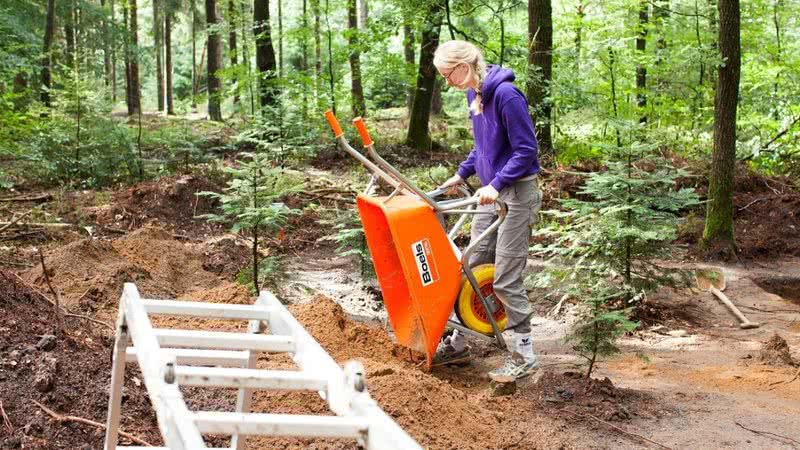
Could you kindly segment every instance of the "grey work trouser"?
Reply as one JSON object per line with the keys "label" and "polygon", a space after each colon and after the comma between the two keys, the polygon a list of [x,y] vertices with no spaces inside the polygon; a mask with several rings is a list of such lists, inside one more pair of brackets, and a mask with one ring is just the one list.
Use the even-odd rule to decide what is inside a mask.
{"label": "grey work trouser", "polygon": [[[506,328],[521,333],[531,332],[530,319],[530,305],[523,282],[523,271],[526,266],[529,247],[530,225],[538,220],[538,212],[541,206],[541,195],[535,175],[516,182],[499,192],[499,198],[508,205],[508,214],[498,230],[481,242],[469,261],[470,267],[493,262],[496,266],[493,285],[495,294],[505,307],[508,320]],[[474,215],[471,233],[471,243],[496,220],[497,216],[489,214]],[[492,211],[497,207],[493,204],[478,206],[479,210]]]}

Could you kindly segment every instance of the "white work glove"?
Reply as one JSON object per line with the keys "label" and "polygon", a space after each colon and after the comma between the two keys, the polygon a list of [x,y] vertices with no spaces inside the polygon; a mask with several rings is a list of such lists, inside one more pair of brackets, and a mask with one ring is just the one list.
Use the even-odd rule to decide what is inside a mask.
{"label": "white work glove", "polygon": [[497,199],[499,195],[498,191],[491,185],[487,185],[477,190],[475,196],[479,198],[479,205],[486,205],[494,203]]}
{"label": "white work glove", "polygon": [[460,175],[456,174],[447,180],[439,186],[439,189],[443,189],[448,188],[448,194],[452,194],[456,192],[456,188],[464,181]]}

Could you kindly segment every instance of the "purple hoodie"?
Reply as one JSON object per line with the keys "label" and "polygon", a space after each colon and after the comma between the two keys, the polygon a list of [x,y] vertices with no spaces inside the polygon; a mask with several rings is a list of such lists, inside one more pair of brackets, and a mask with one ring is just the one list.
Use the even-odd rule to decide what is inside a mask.
{"label": "purple hoodie", "polygon": [[[457,172],[464,180],[477,172],[483,185],[492,185],[498,192],[521,178],[538,173],[540,169],[538,161],[538,146],[526,99],[522,92],[513,85],[515,78],[512,70],[489,64],[482,88],[483,113],[479,115],[469,112],[472,120],[475,146],[467,158],[460,166]],[[471,88],[466,92],[468,104],[474,99],[475,93]]]}

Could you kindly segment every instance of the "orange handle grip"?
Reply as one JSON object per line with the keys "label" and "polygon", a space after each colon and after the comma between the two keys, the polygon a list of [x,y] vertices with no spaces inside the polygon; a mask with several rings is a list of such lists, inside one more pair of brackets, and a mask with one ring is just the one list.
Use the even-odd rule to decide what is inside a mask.
{"label": "orange handle grip", "polygon": [[355,126],[358,132],[361,137],[364,147],[368,147],[374,144],[372,140],[366,127],[365,123],[361,117],[356,117],[358,118],[353,119],[353,123]]}
{"label": "orange handle grip", "polygon": [[325,116],[336,138],[340,137],[344,134],[337,119],[331,109],[325,112]]}

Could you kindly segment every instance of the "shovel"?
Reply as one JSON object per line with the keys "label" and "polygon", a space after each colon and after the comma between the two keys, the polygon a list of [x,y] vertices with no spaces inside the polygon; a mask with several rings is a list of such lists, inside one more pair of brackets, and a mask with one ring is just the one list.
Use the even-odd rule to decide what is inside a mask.
{"label": "shovel", "polygon": [[730,301],[726,295],[722,293],[726,288],[726,283],[723,272],[718,269],[703,269],[695,271],[695,277],[698,288],[702,290],[711,292],[715,296],[724,303],[734,316],[739,320],[741,329],[751,329],[760,327],[760,323],[749,321],[734,304]]}

